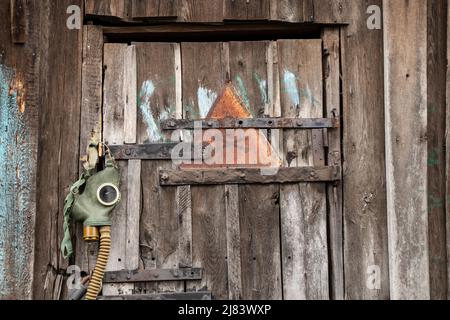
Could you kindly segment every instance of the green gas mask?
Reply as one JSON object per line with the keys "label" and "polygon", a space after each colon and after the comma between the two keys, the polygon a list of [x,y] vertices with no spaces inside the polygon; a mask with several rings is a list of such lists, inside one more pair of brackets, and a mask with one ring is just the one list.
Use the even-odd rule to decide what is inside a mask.
{"label": "green gas mask", "polygon": [[98,161],[99,163],[98,151],[99,143],[91,142],[88,148],[88,155],[89,159],[85,166],[85,170],[78,181],[73,184],[65,200],[64,213],[64,237],[61,246],[61,251],[64,258],[70,257],[73,251],[69,227],[71,218],[78,222],[83,222],[85,240],[98,240],[97,227],[108,226],[112,224],[111,217],[111,213],[120,200],[120,193],[119,189],[120,181],[120,173],[116,163],[109,150],[106,152],[104,165],[102,170],[98,170]]}

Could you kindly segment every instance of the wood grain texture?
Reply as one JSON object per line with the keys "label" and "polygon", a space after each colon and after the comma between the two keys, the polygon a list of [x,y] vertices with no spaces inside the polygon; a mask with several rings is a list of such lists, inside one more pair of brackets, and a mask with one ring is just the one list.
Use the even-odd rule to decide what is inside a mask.
{"label": "wood grain texture", "polygon": [[[366,7],[362,2],[351,6],[350,17],[351,24],[346,28],[341,28],[342,73],[343,87],[343,108],[344,182],[343,202],[344,206],[344,254],[345,298],[350,300],[355,299],[389,299],[389,273],[386,206],[385,143],[384,131],[379,129],[384,127],[383,52],[383,31],[367,29]],[[380,281],[380,286],[377,290],[372,281],[368,288],[367,284],[372,274],[367,273],[374,267],[380,271],[375,275]],[[374,1],[374,5],[382,5],[381,1]]]}
{"label": "wood grain texture", "polygon": [[[88,142],[93,135],[101,139],[102,131],[102,120],[103,58],[103,41],[102,28],[98,26],[84,26],[83,31],[82,72],[81,97],[80,141],[80,147],[79,154],[83,157],[86,153]],[[97,244],[88,244],[82,240],[82,226],[78,223],[75,229],[77,237],[75,256],[75,264],[88,273],[93,270],[96,262],[97,252]],[[82,169],[80,163],[80,173]]]}
{"label": "wood grain texture", "polygon": [[199,0],[178,0],[177,11],[178,21],[185,22],[222,22],[224,14],[224,0],[211,0],[207,1]]}
{"label": "wood grain texture", "polygon": [[[213,296],[217,299],[228,299],[226,256],[227,254],[226,229],[219,226],[225,226],[225,202],[224,198],[225,186],[200,187],[196,186],[191,186],[192,204],[192,262],[194,266],[201,266],[205,269],[202,281],[187,281],[186,286],[187,291],[211,290]],[[210,110],[215,100],[225,84],[226,68],[221,43],[181,43],[182,77],[182,101],[184,118],[195,119],[205,118]]]}
{"label": "wood grain texture", "polygon": [[[355,5],[354,1],[346,0],[312,0],[312,2],[314,17],[313,21],[316,23],[347,23],[352,22],[350,16],[350,12]],[[369,4],[363,4],[361,7],[365,9],[360,13],[365,15],[365,11],[366,11]]]}
{"label": "wood grain texture", "polygon": [[[445,199],[446,205],[445,204],[446,212],[446,234],[449,235],[450,233],[450,180],[448,179],[450,172],[450,152],[447,151],[450,150],[450,113],[448,109],[450,104],[450,66],[448,63],[450,60],[450,23],[447,23],[447,66],[446,97],[446,175],[447,179],[446,184],[446,195]],[[447,236],[447,273],[448,283],[447,281],[448,289],[447,298],[450,299],[450,237]],[[447,22],[450,22],[450,6],[448,6]]]}
{"label": "wood grain texture", "polygon": [[270,20],[270,0],[224,0],[224,20]]}
{"label": "wood grain texture", "polygon": [[41,67],[45,70],[47,66],[46,61],[47,53],[39,47],[41,41],[45,43],[48,32],[40,32],[41,16],[48,13],[46,7],[39,2],[28,3],[28,9],[23,18],[29,22],[26,31],[28,36],[25,45],[14,45],[11,33],[11,22],[10,1],[3,1],[0,5],[0,14],[2,18],[0,22],[0,111],[0,161],[2,165],[0,171],[0,296],[3,300],[12,299],[30,299],[32,295],[33,273],[35,250],[34,232],[36,215],[36,188],[38,169],[36,161],[38,156],[39,122],[40,103],[45,91],[40,89],[45,85],[44,78],[40,72]]}
{"label": "wood grain texture", "polygon": [[226,260],[227,260],[228,282],[228,298],[232,300],[238,300],[242,299],[242,285],[241,262],[240,232],[239,207],[239,187],[236,185],[229,185],[225,187],[225,200],[226,222],[227,255]]}
{"label": "wood grain texture", "polygon": [[132,11],[131,18],[139,20],[143,18],[172,18],[176,16],[176,8],[177,4],[178,4],[176,0],[132,0]]}
{"label": "wood grain texture", "polygon": [[[163,189],[158,187],[158,168],[170,169],[172,166],[170,161],[142,161],[142,196],[143,205],[141,217],[140,238],[140,257],[142,261],[141,268],[147,269],[166,268],[179,268],[181,258],[185,257],[185,248],[180,247],[181,234],[183,225],[180,221],[179,206],[177,199],[177,187]],[[138,143],[159,142],[170,140],[170,135],[166,135],[159,129],[159,120],[176,117],[177,96],[176,91],[176,79],[175,52],[176,44],[166,43],[138,43],[137,47],[138,93]],[[154,284],[137,284],[135,288],[137,292],[167,292],[171,291],[180,292],[184,290],[184,282],[161,282]]]}
{"label": "wood grain texture", "polygon": [[445,187],[447,178],[445,171],[445,134],[446,122],[445,118],[446,110],[445,84],[446,78],[446,25],[447,5],[445,1],[439,0],[428,1],[428,36],[427,76],[428,80],[427,88],[428,122],[428,202],[429,239],[430,261],[430,299],[446,300],[448,289],[446,235]]}
{"label": "wood grain texture", "polygon": [[[56,299],[64,296],[65,283],[61,284],[63,290],[55,290],[58,284],[55,276],[67,268],[69,261],[64,261],[60,256],[59,246],[62,239],[63,209],[64,199],[72,182],[78,179],[80,126],[72,124],[80,122],[81,86],[82,30],[76,31],[66,29],[66,17],[57,13],[66,9],[68,5],[73,4],[82,5],[81,1],[71,2],[67,0],[48,4],[40,14],[46,17],[45,22],[41,21],[41,39],[39,49],[41,53],[41,63],[40,76],[42,84],[40,99],[40,132],[39,141],[40,149],[46,152],[40,152],[37,159],[38,173],[36,192],[37,201],[35,235],[35,248],[33,294],[34,299]],[[62,30],[58,34],[51,36],[54,28]],[[52,40],[60,43],[58,47],[52,45]],[[54,154],[61,154],[55,158]]]}
{"label": "wood grain texture", "polygon": [[389,243],[389,258],[391,293],[391,299],[430,299],[430,290],[428,228],[427,183],[427,41],[427,2],[394,1],[384,1],[384,24],[385,74],[386,154],[387,200]]}
{"label": "wood grain texture", "polygon": [[231,79],[243,100],[244,105],[250,112],[254,118],[262,118],[268,107],[267,80],[267,62],[265,53],[270,42],[262,41],[258,42],[229,42],[230,67]]}
{"label": "wood grain texture", "polygon": [[[136,142],[137,125],[136,121],[132,122],[130,118],[135,118],[136,100],[131,98],[136,95],[136,71],[136,61],[135,48],[126,44],[105,44],[104,55],[105,77],[104,76],[103,135],[104,141],[112,144],[123,143],[128,135],[132,143]],[[114,210],[112,217],[111,235],[112,243],[110,257],[108,262],[107,271],[136,270],[139,265],[139,255],[138,236],[140,211],[139,209],[141,189],[140,176],[140,161],[135,161],[129,162],[119,162],[121,178],[121,196],[122,200]],[[103,289],[103,295],[131,294],[134,286],[130,284],[104,284]],[[127,133],[125,131],[125,126],[128,122]]]}
{"label": "wood grain texture", "polygon": [[[343,225],[342,202],[342,189],[343,183],[341,181],[335,184],[327,186],[328,208],[329,251],[330,253],[330,278],[331,298],[334,300],[344,300],[344,277],[343,254]],[[341,121],[340,82],[340,39],[339,30],[334,28],[326,28],[323,32],[323,46],[324,56],[323,63],[324,67],[325,97],[325,104],[327,116],[337,118]],[[328,130],[328,165],[342,166],[341,135],[341,130]]]}
{"label": "wood grain texture", "polygon": [[127,0],[85,0],[85,14],[93,16],[104,16],[116,18],[121,19],[128,19],[130,15],[131,7],[132,2]]}
{"label": "wood grain texture", "polygon": [[[175,269],[179,268],[180,255],[179,254],[179,239],[180,235],[179,218],[177,211],[176,193],[177,187],[161,188],[158,187],[158,168],[170,168],[171,164],[167,161],[144,161],[142,164],[142,205],[143,203],[140,225],[140,258],[142,262],[141,268],[147,269],[171,268]],[[181,292],[184,290],[184,283],[172,282],[162,282],[154,284],[136,284],[136,293]]]}
{"label": "wood grain texture", "polygon": [[279,226],[279,187],[274,185],[269,186],[242,186],[239,190],[239,201],[241,240],[242,296],[245,300],[271,299],[282,300],[282,287],[280,241],[280,233],[279,228],[273,226]]}
{"label": "wood grain texture", "polygon": [[138,43],[136,47],[138,75],[138,143],[162,142],[170,140],[170,133],[163,133],[160,127],[160,121],[166,119],[175,118],[176,110],[176,88],[175,67],[174,63],[175,55],[174,53],[175,45],[168,43]]}
{"label": "wood grain texture", "polygon": [[[284,299],[329,299],[326,205],[325,185],[298,184],[282,185],[280,193],[283,274],[284,292]],[[284,40],[278,42],[278,60],[280,65],[281,95],[281,108],[283,117],[323,117],[323,100],[322,61],[321,57],[322,45],[321,40],[306,40],[294,41]],[[297,167],[319,165],[324,163],[324,149],[320,150],[321,154],[320,159],[315,159],[314,152],[314,135],[322,135],[322,131],[300,132],[286,129],[283,134],[283,155],[284,165],[293,168]]]}

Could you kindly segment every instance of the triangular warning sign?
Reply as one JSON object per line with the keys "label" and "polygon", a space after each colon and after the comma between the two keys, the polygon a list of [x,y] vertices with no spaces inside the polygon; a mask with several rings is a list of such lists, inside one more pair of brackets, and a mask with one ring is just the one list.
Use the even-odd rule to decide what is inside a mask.
{"label": "triangular warning sign", "polygon": [[[192,164],[183,164],[180,168],[187,169],[234,168],[254,168],[277,167],[281,166],[281,160],[266,137],[267,131],[255,129],[223,129],[217,130],[209,129],[202,132],[202,142],[194,141],[194,143],[202,143],[203,147],[203,161]],[[236,90],[230,82],[227,84],[222,93],[216,100],[208,114],[206,119],[215,119],[236,118],[241,119],[252,118],[252,115],[244,105]]]}

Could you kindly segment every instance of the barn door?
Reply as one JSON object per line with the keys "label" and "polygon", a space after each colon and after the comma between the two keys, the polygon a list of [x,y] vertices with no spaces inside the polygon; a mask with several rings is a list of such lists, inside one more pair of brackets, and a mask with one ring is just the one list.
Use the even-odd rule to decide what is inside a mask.
{"label": "barn door", "polygon": [[[103,288],[103,296],[183,293],[185,298],[244,299],[329,299],[329,239],[327,233],[327,188],[332,180],[339,180],[339,168],[325,165],[340,165],[336,162],[329,163],[326,152],[329,132],[336,129],[325,104],[322,39],[247,42],[103,44],[103,103],[102,136],[115,153],[120,164],[122,180],[122,201],[114,213],[112,232],[113,246],[108,268],[109,272],[124,271],[130,274],[121,281],[106,281]],[[170,151],[180,141],[194,141],[189,121],[207,118],[215,104],[227,91],[227,86],[248,119],[249,127],[260,125],[268,130],[260,131],[265,142],[276,152],[281,167],[277,174],[267,177],[253,176],[256,171],[246,163],[212,168],[197,168],[195,172],[212,169],[211,176],[202,178],[171,160]],[[223,123],[217,113],[212,122],[202,125],[220,127]]]}

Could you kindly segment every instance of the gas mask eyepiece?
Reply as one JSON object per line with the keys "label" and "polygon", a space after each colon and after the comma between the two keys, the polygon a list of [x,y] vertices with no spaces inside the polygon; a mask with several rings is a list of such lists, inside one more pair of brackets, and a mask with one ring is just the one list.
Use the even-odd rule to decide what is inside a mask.
{"label": "gas mask eyepiece", "polygon": [[103,205],[109,207],[116,205],[120,200],[120,192],[117,186],[111,183],[105,183],[100,186],[97,190],[97,200]]}

